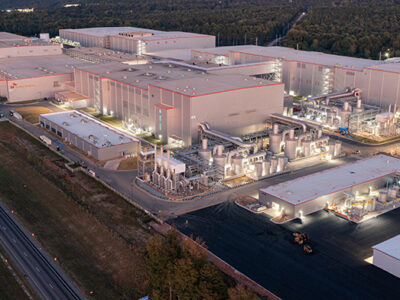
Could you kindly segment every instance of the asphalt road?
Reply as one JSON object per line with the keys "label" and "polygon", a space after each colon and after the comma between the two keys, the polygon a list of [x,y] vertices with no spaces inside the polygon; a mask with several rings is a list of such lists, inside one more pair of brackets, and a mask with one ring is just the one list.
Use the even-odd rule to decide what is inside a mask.
{"label": "asphalt road", "polygon": [[20,226],[12,215],[8,213],[4,206],[0,202],[0,243],[10,257],[30,284],[37,294],[42,299],[85,299],[78,290],[58,267],[39,246],[35,240]]}
{"label": "asphalt road", "polygon": [[[293,221],[282,226],[274,224],[264,215],[255,214],[239,207],[231,201],[183,215],[168,222],[187,235],[202,236],[209,250],[234,267],[272,292],[283,299],[372,299],[399,299],[400,291],[400,279],[364,261],[364,259],[372,255],[372,246],[400,233],[400,208],[379,217],[357,225],[323,211],[307,216],[303,224]],[[300,246],[293,243],[292,231],[306,232],[310,237],[315,252],[311,255],[306,255]]]}
{"label": "asphalt road", "polygon": [[[258,189],[273,184],[275,184],[319,171],[350,161],[354,160],[354,157],[340,159],[333,163],[319,162],[311,166],[304,162],[297,162],[297,170],[289,174],[282,175],[260,181],[237,188],[198,198],[194,200],[181,202],[171,202],[160,199],[144,191],[133,183],[136,176],[136,171],[117,171],[101,168],[85,156],[69,147],[62,147],[67,157],[76,162],[80,161],[84,161],[89,168],[95,172],[97,177],[105,182],[152,213],[165,220],[178,215],[210,206],[229,200],[233,195],[238,194],[250,195],[257,194]],[[24,121],[20,121],[12,117],[12,120],[37,137],[41,135],[51,136],[47,130]],[[13,106],[4,104],[0,106],[0,111],[8,117],[8,112]],[[58,110],[62,110],[47,102],[41,102],[33,105],[45,106],[51,109]],[[50,146],[55,149],[54,143]]]}

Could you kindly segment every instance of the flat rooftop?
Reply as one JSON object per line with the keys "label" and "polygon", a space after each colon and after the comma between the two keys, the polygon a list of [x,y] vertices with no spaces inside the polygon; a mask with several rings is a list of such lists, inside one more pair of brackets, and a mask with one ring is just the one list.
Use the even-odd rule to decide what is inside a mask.
{"label": "flat rooftop", "polygon": [[155,86],[176,92],[185,95],[193,97],[194,96],[199,96],[242,89],[253,88],[277,85],[283,85],[283,83],[278,83],[253,77],[238,75],[211,75],[210,74],[199,77],[182,79],[159,83]]}
{"label": "flat rooftop", "polygon": [[127,135],[95,119],[77,111],[64,111],[60,112],[44,114],[40,116],[54,123],[75,135],[83,139],[87,142],[98,148],[102,148],[139,141],[135,138]]}
{"label": "flat rooftop", "polygon": [[186,95],[191,96],[251,87],[281,84],[272,81],[241,75],[220,75],[210,74],[202,70],[195,69],[195,66],[185,65],[185,66],[169,62],[167,63],[158,63],[143,65],[128,66],[120,63],[111,63],[92,65],[88,65],[79,69],[100,75],[101,77],[106,78],[124,83],[144,89],[147,89],[149,84]]}
{"label": "flat rooftop", "polygon": [[153,56],[160,59],[169,59],[185,61],[191,60],[191,54],[192,50],[190,49],[167,49],[169,50],[165,50],[154,52],[146,52],[146,55],[151,56]]}
{"label": "flat rooftop", "polygon": [[400,73],[400,62],[385,62],[385,63],[378,65],[373,65],[368,67],[368,69],[378,70],[390,72],[395,73]]}
{"label": "flat rooftop", "polygon": [[380,251],[398,260],[400,260],[400,235],[398,235],[394,237],[379,244],[372,247],[372,248]]}
{"label": "flat rooftop", "polygon": [[145,62],[149,59],[133,54],[123,52],[104,48],[94,47],[77,47],[71,48],[66,50],[69,55],[72,54],[89,56],[98,57],[98,58],[112,62],[114,61],[119,62],[124,62],[141,61]]}
{"label": "flat rooftop", "polygon": [[364,159],[320,172],[293,180],[278,184],[264,189],[260,189],[260,192],[273,196],[294,205],[298,205],[325,195],[336,192],[370,181],[395,173],[400,172],[400,159],[385,155],[378,155]]}
{"label": "flat rooftop", "polygon": [[119,35],[119,33],[141,32],[154,33],[162,33],[162,31],[133,27],[94,27],[92,28],[68,29],[60,29],[63,31],[74,32],[93,36],[102,37],[113,35]]}
{"label": "flat rooftop", "polygon": [[26,38],[26,37],[18,35],[12,33],[4,32],[0,32],[0,41],[15,40],[22,40]]}
{"label": "flat rooftop", "polygon": [[200,56],[202,52],[203,54],[223,55],[227,56],[231,52],[236,52],[254,55],[263,56],[267,59],[281,58],[288,61],[293,61],[311,63],[329,66],[335,66],[348,69],[353,69],[361,71],[365,68],[370,66],[383,64],[385,62],[374,60],[328,54],[320,52],[296,50],[291,48],[276,46],[267,47],[252,45],[239,45],[237,46],[228,46],[212,48],[198,49],[193,49],[192,52],[196,55],[196,51]]}
{"label": "flat rooftop", "polygon": [[24,38],[26,39],[8,40],[1,40],[0,38],[0,48],[14,47],[33,46],[50,46],[62,48],[61,47],[60,45],[52,44],[51,44],[43,40],[37,39],[32,40],[30,39]]}
{"label": "flat rooftop", "polygon": [[274,58],[281,58],[288,61],[293,61],[310,63],[329,66],[334,66],[347,69],[352,69],[362,71],[363,69],[372,65],[377,65],[383,63],[383,61],[379,61],[367,59],[358,58],[328,54],[320,52],[296,50],[291,48],[275,46],[270,47],[253,46],[245,48],[230,49],[231,52],[238,52]]}
{"label": "flat rooftop", "polygon": [[73,73],[73,68],[75,67],[87,65],[88,63],[70,57],[66,55],[61,54],[59,55],[42,56],[28,57],[22,57],[6,58],[0,59],[0,76],[5,77],[10,80],[20,79],[44,76],[49,76],[57,74],[69,73]]}

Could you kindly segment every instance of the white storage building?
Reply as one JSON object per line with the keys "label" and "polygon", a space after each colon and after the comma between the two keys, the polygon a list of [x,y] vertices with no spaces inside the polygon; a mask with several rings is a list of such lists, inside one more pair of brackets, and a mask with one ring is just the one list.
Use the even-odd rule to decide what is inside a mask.
{"label": "white storage building", "polygon": [[373,247],[373,264],[378,267],[390,273],[399,278],[400,278],[400,234]]}
{"label": "white storage building", "polygon": [[400,173],[400,159],[385,155],[377,155],[372,157],[364,159],[320,172],[259,190],[259,201],[267,205],[284,211],[284,214],[294,218],[313,213],[326,207],[328,202],[332,203],[340,200],[344,198],[344,192],[359,193],[367,193],[369,188],[376,189],[384,187],[393,176]]}
{"label": "white storage building", "polygon": [[49,130],[71,144],[98,160],[106,160],[131,154],[136,154],[139,148],[139,141],[135,138],[127,135],[95,119],[77,111],[65,111],[39,115],[40,125]]}
{"label": "white storage building", "polygon": [[96,28],[66,29],[59,30],[60,38],[80,43],[83,47],[101,47],[140,55],[152,52],[169,49],[200,48],[204,48],[215,47],[215,36],[183,32],[169,32],[147,29],[132,27],[100,27]]}

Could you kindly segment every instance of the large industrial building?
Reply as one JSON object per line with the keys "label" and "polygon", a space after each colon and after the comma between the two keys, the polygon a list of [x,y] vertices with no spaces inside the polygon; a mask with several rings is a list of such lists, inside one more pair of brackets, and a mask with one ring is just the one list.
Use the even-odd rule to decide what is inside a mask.
{"label": "large industrial building", "polygon": [[[365,103],[386,106],[400,103],[400,65],[396,59],[381,61],[334,55],[317,52],[296,50],[291,48],[279,47],[264,47],[251,45],[243,46],[222,47],[206,49],[191,49],[191,60],[219,64],[237,66],[265,62],[270,62],[269,68],[262,74],[255,70],[252,75],[257,75],[285,83],[285,91],[293,95],[312,96],[342,91],[349,87],[360,88],[363,94],[362,98]],[[162,52],[157,54],[162,57]]]}
{"label": "large industrial building", "polygon": [[168,32],[132,27],[100,27],[96,28],[70,29],[61,29],[59,32],[61,40],[62,39],[80,43],[81,46],[88,47],[101,47],[140,55],[152,52],[169,49],[196,48],[206,48],[215,47],[215,36],[183,32]]}
{"label": "large industrial building", "polygon": [[400,234],[373,247],[373,264],[378,267],[394,275],[395,276],[400,278]]}
{"label": "large industrial building", "polygon": [[136,154],[139,147],[139,141],[95,119],[76,111],[65,111],[39,115],[40,125],[57,135],[65,141],[70,143],[84,152],[98,160],[106,160],[127,155]]}
{"label": "large industrial building", "polygon": [[24,57],[16,57],[0,59],[0,96],[7,98],[9,102],[16,102],[54,97],[56,93],[67,89],[64,85],[64,83],[73,81],[74,67],[85,65],[86,63],[72,58],[65,55],[60,54],[58,55],[44,55],[32,57],[28,56]]}
{"label": "large industrial building", "polygon": [[220,75],[212,74],[192,68],[172,63],[159,63],[131,66],[119,63],[108,63],[75,68],[75,88],[78,93],[88,96],[90,100],[90,105],[95,107],[105,114],[111,114],[129,123],[155,133],[156,137],[168,142],[172,139],[182,141],[185,145],[189,145],[198,140],[199,123],[208,122],[214,128],[233,134],[244,134],[262,129],[269,114],[282,112],[283,106],[283,84],[257,78],[240,75]]}
{"label": "large industrial building", "polygon": [[399,207],[400,203],[397,197],[399,189],[400,159],[384,155],[378,155],[372,157],[296,179],[266,188],[259,191],[259,201],[280,211],[287,216],[294,218],[304,216],[325,208],[335,207],[340,214],[354,220],[359,220],[370,211],[384,211],[395,207]]}

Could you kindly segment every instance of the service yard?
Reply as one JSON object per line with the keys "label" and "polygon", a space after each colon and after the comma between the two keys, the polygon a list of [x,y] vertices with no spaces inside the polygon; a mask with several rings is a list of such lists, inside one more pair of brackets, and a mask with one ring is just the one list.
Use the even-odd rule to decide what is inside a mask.
{"label": "service yard", "polygon": [[40,106],[26,106],[24,107],[20,107],[13,110],[17,112],[23,117],[23,119],[33,124],[39,123],[39,115],[42,114],[51,113],[54,111],[46,107]]}
{"label": "service yard", "polygon": [[34,233],[37,239],[52,257],[57,257],[57,261],[64,270],[86,296],[90,296],[92,290],[96,299],[136,299],[146,294],[147,288],[143,251],[145,243],[152,233],[147,225],[150,218],[92,178],[81,172],[70,173],[65,167],[65,161],[36,140],[8,122],[0,122],[0,151],[2,155],[0,162],[0,194],[8,208],[15,211],[15,215],[28,230]]}
{"label": "service yard", "polygon": [[[400,294],[400,279],[364,261],[373,254],[371,247],[400,233],[400,209],[394,210],[386,214],[357,225],[323,211],[305,217],[303,225],[297,220],[281,225],[273,224],[264,214],[255,214],[240,207],[231,201],[183,215],[169,221],[185,234],[202,237],[212,252],[243,273],[283,299],[397,299]],[[308,233],[314,253],[310,255],[304,253],[302,247],[294,243],[292,233],[297,231]]]}

